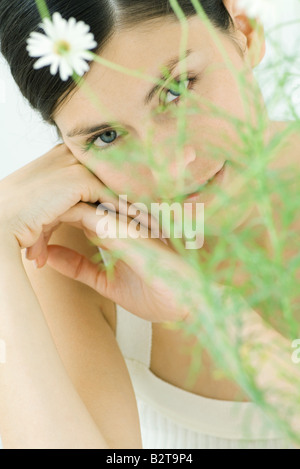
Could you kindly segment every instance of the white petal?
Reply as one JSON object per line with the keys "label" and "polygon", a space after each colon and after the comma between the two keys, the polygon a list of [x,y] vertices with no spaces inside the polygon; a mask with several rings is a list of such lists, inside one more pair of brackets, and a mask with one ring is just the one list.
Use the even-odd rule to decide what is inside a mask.
{"label": "white petal", "polygon": [[34,69],[39,69],[45,66],[52,64],[53,60],[53,56],[49,55],[47,56],[41,57],[40,59],[36,61],[34,65]]}
{"label": "white petal", "polygon": [[45,37],[45,40],[38,41],[40,42],[38,43],[28,43],[26,49],[31,57],[38,57],[51,53],[53,49],[53,44],[49,39]]}
{"label": "white petal", "polygon": [[93,60],[94,57],[91,52],[85,51],[80,51],[78,54],[78,56],[82,59],[89,61]]}
{"label": "white petal", "polygon": [[67,21],[62,18],[60,14],[61,13],[56,12],[53,14],[51,26],[47,26],[46,33],[51,39],[55,41],[60,38],[62,38],[65,36],[66,32]]}
{"label": "white petal", "polygon": [[42,37],[48,39],[48,40],[50,39],[45,36],[43,36],[39,39],[35,38],[28,38],[26,42],[28,44],[26,45],[34,46],[32,47],[39,45],[43,39],[42,38]]}
{"label": "white petal", "polygon": [[97,42],[94,39],[94,38],[93,34],[89,33],[89,34],[82,38],[81,49],[83,50],[92,49],[96,47],[97,46]]}
{"label": "white petal", "polygon": [[56,30],[57,31],[65,32],[67,29],[68,22],[57,12],[56,11],[53,15],[53,23],[54,27]]}
{"label": "white petal", "polygon": [[40,40],[41,38],[45,38],[45,35],[41,33],[33,31],[33,32],[30,33],[29,39],[30,39],[34,38],[32,39]]}
{"label": "white petal", "polygon": [[56,55],[53,59],[50,69],[50,72],[52,75],[56,75],[57,74],[60,63],[60,58],[57,56]]}
{"label": "white petal", "polygon": [[87,41],[83,40],[79,42],[78,41],[74,42],[73,45],[72,49],[77,52],[79,53],[84,51],[88,51],[96,48],[97,46],[97,42],[95,41]]}
{"label": "white petal", "polygon": [[52,42],[50,38],[47,36],[42,34],[36,33],[40,35],[38,36],[31,37],[31,35],[27,40],[27,44],[33,44],[31,45],[37,44],[46,43]]}
{"label": "white petal", "polygon": [[86,61],[77,58],[72,61],[72,66],[75,72],[80,76],[82,76],[84,73],[85,72],[89,70],[89,66]]}
{"label": "white petal", "polygon": [[71,76],[72,76],[73,72],[72,67],[65,61],[67,60],[61,60],[60,65],[60,75],[62,80],[65,81]]}
{"label": "white petal", "polygon": [[69,18],[68,23],[68,31],[70,31],[74,30],[74,29],[76,26],[76,21],[74,17],[70,17],[72,18]]}
{"label": "white petal", "polygon": [[90,26],[85,23],[81,20],[76,23],[76,27],[86,33],[87,32],[90,30]]}
{"label": "white petal", "polygon": [[52,22],[49,18],[44,18],[42,23],[41,26],[45,32],[46,34],[49,38],[53,38],[54,34],[54,26]]}
{"label": "white petal", "polygon": [[62,68],[60,63],[60,77],[62,81],[67,81],[69,77],[69,75],[65,73],[65,72]]}
{"label": "white petal", "polygon": [[90,30],[90,26],[89,26],[82,21],[79,21],[76,25],[76,33],[79,35],[83,35],[87,34]]}

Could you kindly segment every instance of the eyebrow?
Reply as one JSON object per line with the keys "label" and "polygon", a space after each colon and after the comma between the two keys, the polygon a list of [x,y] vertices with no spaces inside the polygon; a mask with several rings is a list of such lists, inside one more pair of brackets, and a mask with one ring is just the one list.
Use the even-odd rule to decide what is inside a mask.
{"label": "eyebrow", "polygon": [[[163,67],[166,68],[169,73],[171,73],[177,65],[177,64],[183,60],[184,60],[191,54],[192,50],[193,49],[189,49],[184,52],[184,57],[181,58],[181,59],[177,56],[169,60]],[[144,101],[145,106],[147,106],[153,98],[158,90],[159,90],[161,86],[160,82],[166,79],[165,75],[163,73],[158,77],[159,83],[154,86],[149,92],[145,98]]]}
{"label": "eyebrow", "polygon": [[[72,138],[76,136],[85,136],[100,132],[109,128],[113,127],[117,127],[120,125],[117,123],[111,122],[109,123],[105,123],[101,125],[96,125],[88,127],[77,127],[67,133],[67,137]],[[184,52],[184,56],[181,58],[177,56],[170,59],[162,68],[167,69],[168,72],[171,73],[177,65],[179,63],[184,60],[192,53],[192,49],[189,49]],[[161,82],[166,79],[165,74],[162,73],[158,78],[159,83],[152,87],[144,99],[144,104],[145,106],[149,105],[152,100],[161,87]]]}

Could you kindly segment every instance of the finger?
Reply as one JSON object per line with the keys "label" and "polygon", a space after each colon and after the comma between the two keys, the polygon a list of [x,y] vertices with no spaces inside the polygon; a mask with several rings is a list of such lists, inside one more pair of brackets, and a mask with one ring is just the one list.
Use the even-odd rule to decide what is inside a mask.
{"label": "finger", "polygon": [[80,282],[92,288],[105,297],[107,294],[107,275],[104,264],[100,262],[101,263],[96,264],[92,262],[84,256],[75,251],[65,247],[56,245],[48,245],[48,255],[47,264],[63,275],[72,279]]}
{"label": "finger", "polygon": [[45,234],[44,237],[44,243],[42,244],[42,248],[40,253],[36,260],[38,268],[39,268],[43,267],[46,263],[48,258],[48,243],[50,240],[53,233],[51,232],[52,233]]}
{"label": "finger", "polygon": [[45,265],[48,256],[47,247],[49,241],[54,231],[58,229],[61,223],[56,221],[46,226],[40,235],[36,243],[32,247],[27,248],[26,253],[26,258],[29,260],[35,260],[39,268]]}
{"label": "finger", "polygon": [[151,234],[147,228],[139,225],[132,219],[115,212],[107,211],[100,204],[96,209],[88,204],[83,203],[79,203],[59,217],[59,221],[66,223],[83,230],[87,236],[94,236],[93,242],[98,246],[110,249],[124,249],[126,246],[125,239],[132,238],[130,239],[150,238]]}
{"label": "finger", "polygon": [[102,201],[101,205],[106,208],[111,209],[113,208],[115,212],[125,215],[131,218],[134,218],[136,222],[140,223],[140,224],[153,232],[157,232],[161,240],[166,244],[167,243],[163,236],[165,235],[163,227],[160,226],[159,221],[151,213],[149,214],[146,206],[144,211],[143,209],[144,204],[138,203],[130,203],[124,199],[119,196],[119,199],[115,199],[111,204],[103,203]]}
{"label": "finger", "polygon": [[[80,203],[70,209],[60,217],[61,221],[68,223],[75,227],[95,233],[95,237],[93,241],[95,245],[106,248],[111,251],[117,251],[120,258],[140,276],[145,278],[146,264],[158,258],[160,259],[160,263],[167,263],[170,267],[177,259],[177,268],[178,266],[178,257],[171,248],[164,244],[158,239],[151,239],[151,233],[142,226],[140,231],[137,231],[132,219],[127,219],[118,218],[118,214],[112,213],[102,214],[101,210],[96,210],[89,205]],[[103,232],[103,221],[105,217],[107,231]],[[119,236],[121,232],[122,237]]]}
{"label": "finger", "polygon": [[[80,203],[62,216],[63,221],[85,226],[90,230],[97,233],[95,244],[101,247],[105,247],[113,253],[115,259],[118,259],[118,264],[127,266],[147,285],[155,291],[162,292],[163,295],[170,298],[170,308],[174,307],[173,301],[174,292],[180,291],[181,285],[178,285],[178,279],[189,282],[191,278],[195,277],[195,273],[189,264],[170,248],[157,239],[153,239],[141,236],[141,234],[135,232],[134,235],[139,234],[137,237],[132,237],[132,231],[128,225],[121,219],[119,223],[123,225],[121,231],[124,235],[127,227],[127,237],[120,238],[116,237],[101,239],[101,234],[97,229],[97,224],[103,215],[99,215],[96,210],[86,204]],[[100,274],[98,270],[91,266],[86,264],[86,260],[78,259],[72,274],[75,277],[81,278],[83,282],[95,289],[108,298],[117,303],[121,304],[117,298],[120,294],[117,287],[111,287],[110,282],[107,281],[107,277]],[[185,309],[181,307],[178,318],[185,317],[187,313]],[[113,217],[112,212],[106,216]],[[74,273],[76,267],[78,272]],[[86,272],[81,275],[80,272]],[[78,264],[82,261],[82,265]]]}
{"label": "finger", "polygon": [[44,241],[44,233],[42,232],[39,237],[38,239],[33,246],[27,248],[26,253],[26,258],[29,260],[34,260],[38,257],[42,250],[42,245]]}

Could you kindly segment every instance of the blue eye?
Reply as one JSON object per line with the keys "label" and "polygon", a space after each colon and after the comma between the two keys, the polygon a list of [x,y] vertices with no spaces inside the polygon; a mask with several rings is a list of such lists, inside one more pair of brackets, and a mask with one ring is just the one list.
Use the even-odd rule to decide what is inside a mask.
{"label": "blue eye", "polygon": [[[181,96],[181,94],[182,93],[178,92],[173,91],[175,90],[169,89],[167,90],[166,91],[166,97],[169,93],[173,94],[173,97],[177,98]],[[189,83],[189,80],[186,80],[181,83]],[[166,101],[169,103],[169,102],[173,102],[171,99],[170,101]]]}
{"label": "blue eye", "polygon": [[[182,93],[181,92],[170,89],[166,89],[162,91],[165,98],[163,104],[164,105],[168,104],[173,102],[176,103],[178,102],[178,98],[180,97]],[[191,86],[187,86],[187,89],[192,89],[193,82],[194,83],[197,79],[198,78],[193,76],[191,77],[187,77],[187,79],[185,80],[180,81],[179,79],[175,80],[175,81],[178,85],[179,86],[186,83]],[[167,97],[169,93],[170,93],[177,99],[173,100],[167,100]]]}
{"label": "blue eye", "polygon": [[107,146],[105,145],[112,145],[118,137],[118,135],[117,131],[110,129],[109,129],[97,136],[93,139],[93,145],[100,148],[105,147]]}
{"label": "blue eye", "polygon": [[[83,151],[86,152],[91,149],[104,151],[103,150],[111,147],[113,145],[119,140],[121,135],[127,135],[128,132],[122,131],[118,131],[114,129],[108,129],[101,133],[92,137],[87,141],[83,148]],[[174,102],[177,103],[182,93],[171,89],[166,89],[162,92],[166,98],[169,93],[173,94],[173,97],[177,99],[164,102],[164,105]],[[191,76],[181,82],[179,78],[174,81],[179,85],[183,83],[193,84],[199,78],[196,76]],[[189,86],[189,89],[192,89],[192,86]]]}
{"label": "blue eye", "polygon": [[110,147],[116,143],[116,142],[120,137],[120,135],[124,135],[125,134],[124,130],[123,132],[119,131],[119,132],[113,129],[108,129],[106,130],[100,134],[92,137],[88,140],[86,145],[84,149],[86,150],[84,151],[89,151],[92,147],[95,149],[102,149],[102,150]]}

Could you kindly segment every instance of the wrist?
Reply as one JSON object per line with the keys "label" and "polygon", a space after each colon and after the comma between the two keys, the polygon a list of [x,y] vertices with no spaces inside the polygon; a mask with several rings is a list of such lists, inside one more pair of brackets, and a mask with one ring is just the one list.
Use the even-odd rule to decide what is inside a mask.
{"label": "wrist", "polygon": [[1,257],[2,259],[3,255],[8,256],[16,256],[20,257],[21,255],[21,251],[20,246],[15,236],[12,234],[4,230],[0,229],[0,249]]}

